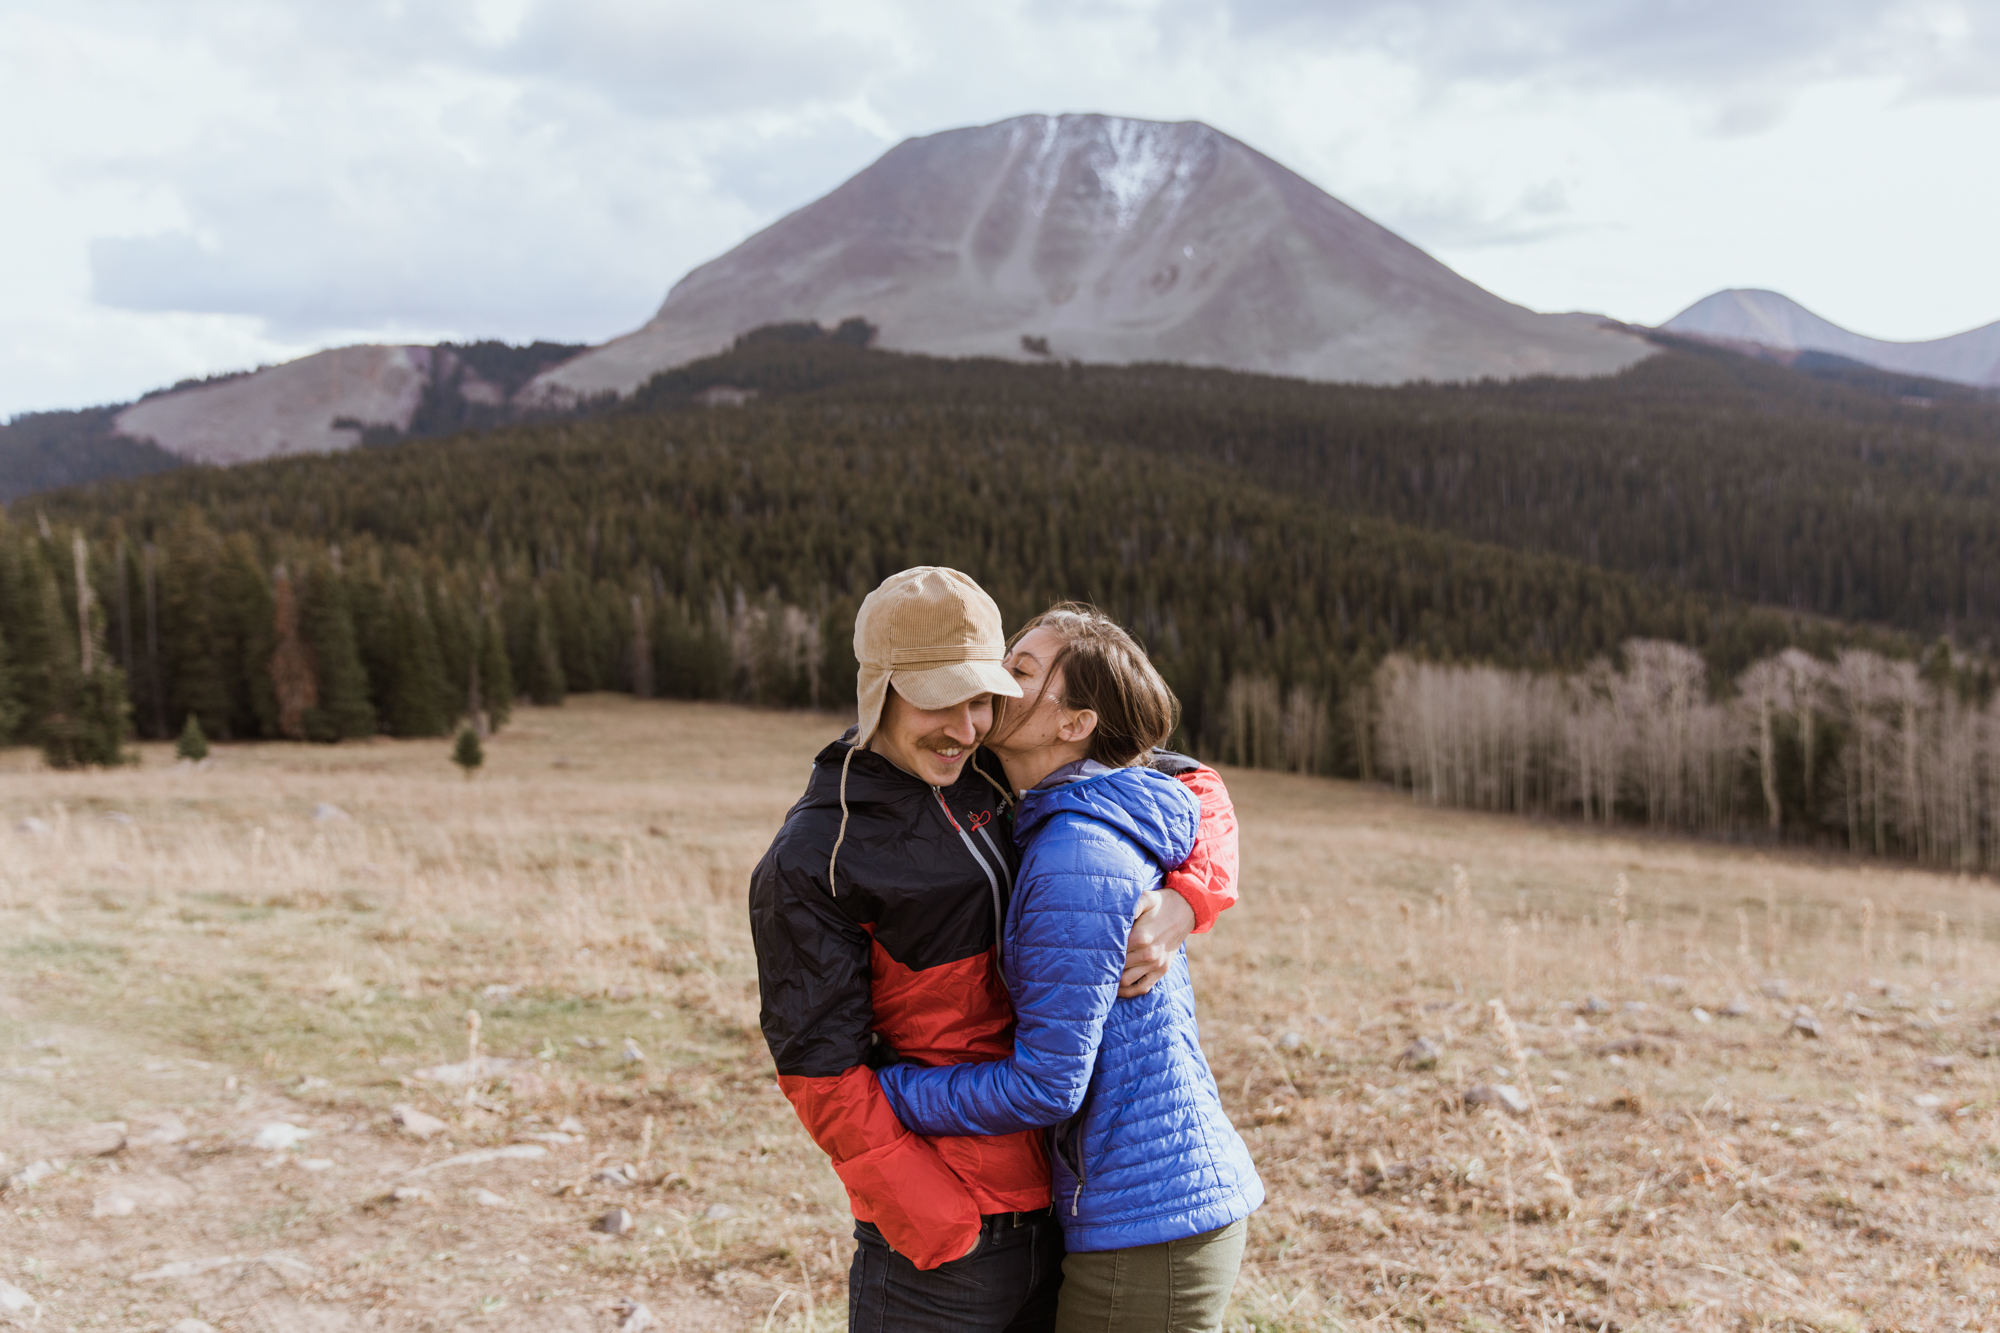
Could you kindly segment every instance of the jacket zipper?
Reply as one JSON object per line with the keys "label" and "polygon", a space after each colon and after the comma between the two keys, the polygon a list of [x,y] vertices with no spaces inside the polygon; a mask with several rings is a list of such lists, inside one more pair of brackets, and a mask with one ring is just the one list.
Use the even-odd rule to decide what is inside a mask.
{"label": "jacket zipper", "polygon": [[[966,849],[980,867],[988,880],[993,904],[996,958],[1004,957],[1003,933],[1004,925],[1004,912],[999,881],[994,871],[964,828],[959,824],[944,798],[940,788],[933,786],[932,791],[947,820],[960,837]],[[990,838],[987,845],[992,846]],[[1004,859],[1001,863],[1004,870]]]}
{"label": "jacket zipper", "polygon": [[1086,1182],[1083,1136],[1084,1107],[1080,1107],[1078,1111],[1059,1128],[1068,1131],[1066,1135],[1058,1134],[1057,1151],[1062,1154],[1072,1168],[1077,1182],[1072,1197],[1072,1216],[1079,1216],[1081,1194]]}

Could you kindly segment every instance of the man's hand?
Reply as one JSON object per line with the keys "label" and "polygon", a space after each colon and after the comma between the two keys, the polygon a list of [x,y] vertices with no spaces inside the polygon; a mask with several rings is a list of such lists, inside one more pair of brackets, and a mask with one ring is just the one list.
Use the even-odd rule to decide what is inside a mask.
{"label": "man's hand", "polygon": [[1128,941],[1128,948],[1118,996],[1128,998],[1148,993],[1165,974],[1182,943],[1193,930],[1196,920],[1192,907],[1177,892],[1155,890],[1143,895]]}

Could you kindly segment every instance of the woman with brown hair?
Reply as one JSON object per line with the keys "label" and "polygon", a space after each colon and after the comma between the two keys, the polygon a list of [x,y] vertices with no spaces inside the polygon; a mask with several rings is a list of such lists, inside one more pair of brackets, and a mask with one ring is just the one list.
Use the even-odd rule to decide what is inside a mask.
{"label": "woman with brown hair", "polygon": [[1185,954],[1148,994],[1117,998],[1127,938],[1140,899],[1186,858],[1196,839],[1201,803],[1184,785],[1144,762],[1175,728],[1177,702],[1143,651],[1120,626],[1093,608],[1064,602],[1018,632],[1005,663],[1023,693],[986,740],[1020,798],[1014,834],[1023,854],[1002,937],[1001,963],[1018,1018],[1013,1055],[1002,1061],[934,1067],[900,1063],[878,1071],[881,1086],[905,1126],[923,1135],[991,1135],[1050,1125],[1056,1204],[1067,1251],[1057,1324],[1060,1333],[1218,1330],[1244,1248],[1245,1220],[1264,1198],[1246,1147],[1226,1117],[1200,1045]]}

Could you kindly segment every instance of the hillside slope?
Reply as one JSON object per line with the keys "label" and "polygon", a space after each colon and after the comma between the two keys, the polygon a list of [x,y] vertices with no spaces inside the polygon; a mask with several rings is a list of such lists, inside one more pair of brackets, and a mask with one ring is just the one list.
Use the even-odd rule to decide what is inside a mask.
{"label": "hillside slope", "polygon": [[1818,351],[1894,371],[1979,387],[2000,387],[2000,321],[1944,338],[1913,342],[1884,341],[1858,334],[1826,320],[1780,293],[1754,289],[1730,289],[1711,294],[1660,326],[1668,332],[1725,342],[1750,344],[1780,351]]}
{"label": "hillside slope", "polygon": [[1648,355],[1649,345],[1590,316],[1543,315],[1497,298],[1264,155],[1205,125],[1071,115],[1025,117],[905,141],[837,189],[683,277],[647,326],[539,376],[527,392],[534,402],[631,391],[657,371],[727,349],[739,333],[778,321],[864,318],[881,328],[880,346],[943,356],[1050,357],[1096,363],[1168,361],[1328,380],[1375,383],[1611,373]]}

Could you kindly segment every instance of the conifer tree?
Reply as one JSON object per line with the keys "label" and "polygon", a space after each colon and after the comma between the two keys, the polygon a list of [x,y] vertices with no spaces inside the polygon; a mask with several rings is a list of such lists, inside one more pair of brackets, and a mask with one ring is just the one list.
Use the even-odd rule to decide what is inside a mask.
{"label": "conifer tree", "polygon": [[471,725],[465,725],[458,732],[451,756],[452,762],[461,768],[465,778],[469,781],[484,761],[483,747],[476,731]]}
{"label": "conifer tree", "polygon": [[443,701],[453,696],[446,679],[435,632],[418,583],[413,579],[400,581],[390,600],[390,619],[394,658],[386,711],[389,732],[402,737],[440,736],[447,732],[453,717]]}
{"label": "conifer tree", "polygon": [[123,744],[131,729],[131,706],[125,687],[124,673],[115,664],[100,661],[88,676],[80,676],[77,682],[74,729],[66,744],[44,746],[52,766],[116,766],[130,761],[132,757]]}
{"label": "conifer tree", "polygon": [[526,680],[527,693],[534,703],[545,706],[560,705],[568,691],[562,662],[558,653],[545,601],[538,595],[531,604],[531,618],[532,634],[529,640],[528,673]]}
{"label": "conifer tree", "polygon": [[197,763],[207,758],[209,753],[209,744],[197,714],[190,712],[186,717],[183,728],[175,744],[175,753],[177,758]]}
{"label": "conifer tree", "polygon": [[217,583],[223,631],[227,641],[221,660],[227,673],[225,687],[230,701],[232,734],[247,738],[280,736],[277,683],[270,669],[277,644],[277,623],[273,584],[249,534],[237,532],[223,541]]}
{"label": "conifer tree", "polygon": [[318,674],[318,706],[304,716],[306,732],[310,739],[325,742],[369,737],[376,731],[375,707],[370,699],[369,678],[360,656],[346,578],[323,559],[306,568],[299,596],[299,632]]}
{"label": "conifer tree", "polygon": [[162,653],[165,659],[170,713],[199,715],[206,735],[228,739],[236,734],[230,726],[236,710],[230,687],[236,673],[231,664],[230,616],[216,583],[221,544],[198,510],[189,509],[169,534],[160,560]]}
{"label": "conifer tree", "polygon": [[510,718],[516,687],[505,643],[505,635],[495,612],[490,611],[481,617],[479,624],[479,651],[476,660],[480,698],[486,714],[489,731],[498,732]]}
{"label": "conifer tree", "polygon": [[299,741],[308,737],[307,716],[319,708],[319,688],[315,666],[301,634],[297,602],[292,581],[281,565],[275,573],[273,594],[273,645],[267,668],[272,684],[276,735]]}
{"label": "conifer tree", "polygon": [[20,733],[21,739],[39,745],[46,723],[68,705],[69,683],[76,672],[76,645],[61,614],[60,596],[46,557],[46,542],[30,539],[20,544],[15,593],[9,608],[13,616],[16,691],[24,712]]}
{"label": "conifer tree", "polygon": [[3,627],[0,627],[0,745],[11,744],[21,723],[24,713],[20,699],[12,657]]}
{"label": "conifer tree", "polygon": [[[57,769],[123,764],[129,758],[123,744],[129,731],[131,710],[122,673],[103,651],[101,618],[89,577],[86,545],[80,532],[73,540],[73,597],[77,612],[74,656],[67,652],[51,653],[44,679],[47,707],[37,723],[38,740],[47,763]],[[66,628],[53,577],[44,584],[44,624],[60,631]]]}

